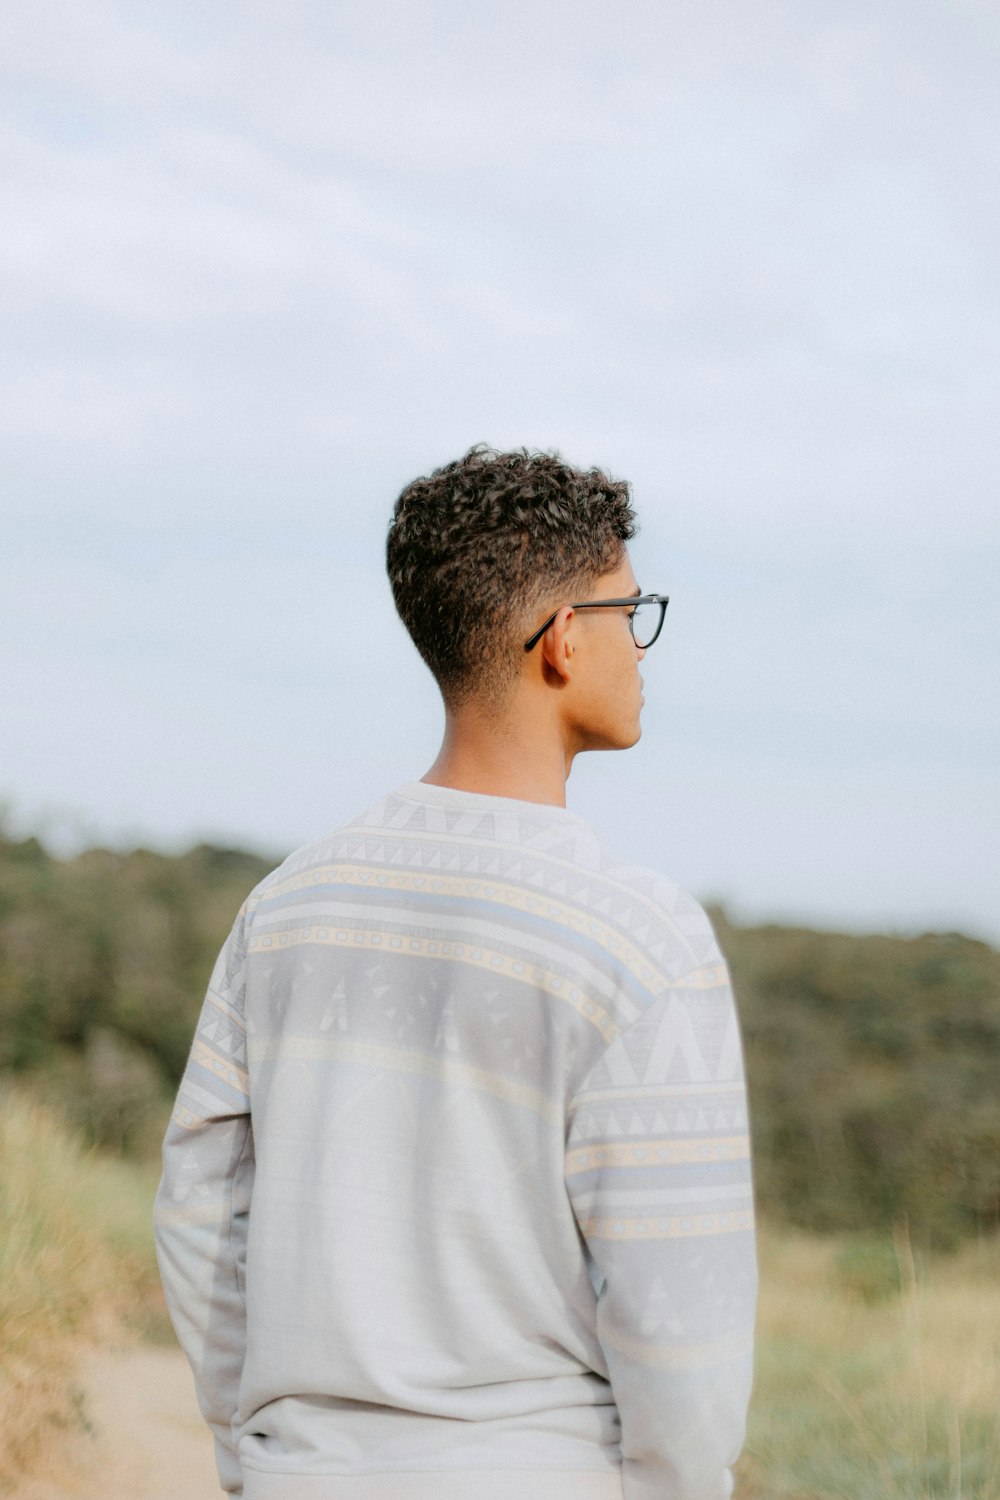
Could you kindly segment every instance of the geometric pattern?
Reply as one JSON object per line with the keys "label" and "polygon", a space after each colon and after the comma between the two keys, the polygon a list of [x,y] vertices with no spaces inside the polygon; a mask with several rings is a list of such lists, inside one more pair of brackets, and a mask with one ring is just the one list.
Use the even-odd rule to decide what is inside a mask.
{"label": "geometric pattern", "polygon": [[499,1469],[619,1474],[625,1498],[729,1496],[751,1389],[757,1277],[749,1126],[741,1031],[728,971],[703,907],[659,872],[621,859],[570,809],[408,781],[334,832],[296,850],[247,895],[213,968],[167,1136],[155,1212],[158,1254],[169,1306],[215,1436],[222,1487],[238,1492],[246,1474],[335,1476],[470,1473]]}
{"label": "geometric pattern", "polygon": [[448,943],[420,937],[394,935],[387,938],[380,932],[347,928],[308,926],[291,933],[265,934],[250,940],[248,948],[249,953],[264,953],[302,945],[383,948],[404,951],[408,960],[425,958],[437,962],[443,959],[484,970],[495,977],[527,978],[536,990],[568,1003],[610,1042],[620,1030],[604,1007],[589,997],[580,987],[537,964],[527,964],[513,955],[497,951],[482,943],[474,944]]}

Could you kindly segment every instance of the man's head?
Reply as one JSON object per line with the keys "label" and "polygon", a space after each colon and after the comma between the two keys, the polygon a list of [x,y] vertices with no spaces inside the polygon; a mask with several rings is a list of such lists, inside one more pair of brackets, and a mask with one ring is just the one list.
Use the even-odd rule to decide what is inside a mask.
{"label": "man's head", "polygon": [[[621,593],[631,593],[635,585],[624,544],[638,529],[627,482],[613,479],[598,469],[578,471],[555,454],[520,450],[503,454],[479,444],[461,458],[408,485],[397,500],[387,533],[386,564],[396,607],[418,650],[438,683],[448,710],[473,703],[487,716],[501,716],[525,672],[546,672],[545,649],[525,654],[524,643],[554,610],[560,609],[559,632],[565,625],[563,605],[592,598],[600,581],[631,582]],[[597,617],[613,613],[628,634],[626,612],[595,610],[575,614],[587,630],[601,630]]]}

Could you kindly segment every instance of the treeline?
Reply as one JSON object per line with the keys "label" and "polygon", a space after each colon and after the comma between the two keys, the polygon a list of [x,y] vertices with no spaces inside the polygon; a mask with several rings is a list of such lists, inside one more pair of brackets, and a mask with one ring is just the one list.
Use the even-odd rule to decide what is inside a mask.
{"label": "treeline", "polygon": [[34,837],[19,842],[0,837],[0,1075],[17,1075],[98,1145],[142,1156],[158,1149],[172,1097],[186,1061],[194,1027],[214,959],[247,893],[277,863],[240,851],[202,845],[176,857],[140,848],[127,853],[92,848],[71,859],[54,859]]}
{"label": "treeline", "polygon": [[[738,927],[720,907],[709,908],[739,1001],[749,1083],[757,1199],[763,1212],[813,1230],[882,1230],[905,1215],[911,1231],[932,1248],[946,1248],[975,1233],[1000,1232],[1000,951],[954,932],[917,937],[859,936],[776,926]],[[37,840],[0,838],[0,1074],[26,1081],[96,1142],[137,1156],[156,1152],[213,961],[243,898],[277,861],[203,844],[177,857],[142,849],[126,853],[94,849],[67,860],[52,857]]]}
{"label": "treeline", "polygon": [[1000,951],[958,933],[930,933],[912,938],[852,935],[771,925],[739,929],[714,907],[710,912],[739,996],[747,1061],[758,1198],[796,1224],[821,1231],[889,1226],[903,1216],[924,1242],[945,1249],[974,1232],[1000,1233]]}

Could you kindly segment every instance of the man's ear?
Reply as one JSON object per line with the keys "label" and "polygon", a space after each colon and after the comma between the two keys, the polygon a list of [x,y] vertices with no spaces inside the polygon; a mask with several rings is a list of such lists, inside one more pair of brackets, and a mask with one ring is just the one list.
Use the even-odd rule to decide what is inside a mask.
{"label": "man's ear", "polygon": [[566,637],[566,627],[575,612],[567,605],[563,614],[562,609],[543,638],[543,651],[546,664],[561,676],[565,676],[565,660],[573,655],[573,647]]}

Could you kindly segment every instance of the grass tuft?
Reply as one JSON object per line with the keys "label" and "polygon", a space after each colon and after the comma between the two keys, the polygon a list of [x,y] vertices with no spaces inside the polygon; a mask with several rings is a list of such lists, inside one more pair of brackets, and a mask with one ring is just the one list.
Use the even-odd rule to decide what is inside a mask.
{"label": "grass tuft", "polygon": [[9,1488],[17,1477],[28,1472],[42,1447],[59,1433],[84,1429],[87,1421],[73,1377],[80,1349],[141,1327],[158,1285],[149,1219],[153,1187],[151,1170],[94,1153],[37,1101],[10,1087],[0,1096],[0,1489]]}

